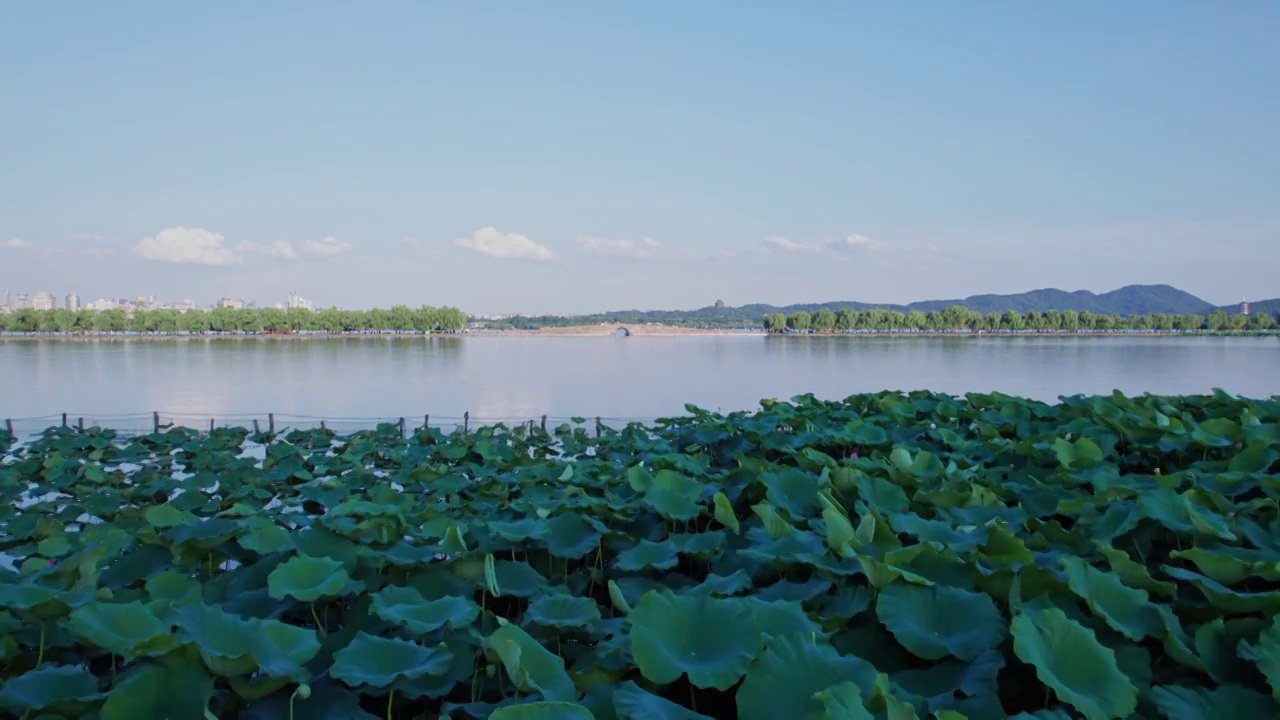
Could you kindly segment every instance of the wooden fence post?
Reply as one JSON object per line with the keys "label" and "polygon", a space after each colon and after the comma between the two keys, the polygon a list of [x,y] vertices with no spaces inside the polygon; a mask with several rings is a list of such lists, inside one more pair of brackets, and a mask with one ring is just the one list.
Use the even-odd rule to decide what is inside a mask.
{"label": "wooden fence post", "polygon": [[158,411],[153,411],[153,432],[159,433],[160,429],[160,417]]}
{"label": "wooden fence post", "polygon": [[326,422],[322,419],[320,422],[320,428],[322,431],[327,430]]}
{"label": "wooden fence post", "polygon": [[404,438],[406,434],[406,422],[404,417],[400,417],[398,423],[398,427],[401,438]]}
{"label": "wooden fence post", "polygon": [[463,420],[463,424],[464,434],[466,434],[469,430],[469,411],[464,412]]}
{"label": "wooden fence post", "polygon": [[254,434],[259,434],[260,432],[259,422],[257,418],[254,418],[252,421]]}
{"label": "wooden fence post", "polygon": [[63,427],[67,427],[67,413],[63,412],[61,415],[61,423]]}
{"label": "wooden fence post", "polygon": [[430,426],[429,417],[429,413],[424,416],[424,422],[423,429],[424,431],[429,430]]}
{"label": "wooden fence post", "polygon": [[209,422],[209,432],[212,434],[215,430],[215,419],[211,418]]}
{"label": "wooden fence post", "polygon": [[595,431],[596,438],[601,437],[602,431],[602,424],[601,419],[598,415],[596,418]]}
{"label": "wooden fence post", "polygon": [[274,414],[269,412],[268,417],[268,431],[273,434],[275,433],[275,429]]}
{"label": "wooden fence post", "polygon": [[84,423],[84,417],[80,417],[78,420],[78,431],[83,433],[85,428]]}
{"label": "wooden fence post", "polygon": [[12,419],[6,419],[5,423],[7,431],[11,436],[14,435],[14,427]]}
{"label": "wooden fence post", "polygon": [[541,429],[544,433],[546,431],[547,423],[547,417],[544,413],[541,418]]}

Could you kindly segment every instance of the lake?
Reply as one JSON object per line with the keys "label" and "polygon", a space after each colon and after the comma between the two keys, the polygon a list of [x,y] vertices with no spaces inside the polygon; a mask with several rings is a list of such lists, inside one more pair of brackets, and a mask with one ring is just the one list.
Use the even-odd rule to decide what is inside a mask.
{"label": "lake", "polygon": [[801,337],[704,335],[675,337],[455,337],[291,339],[193,339],[7,340],[0,343],[0,418],[16,418],[20,432],[50,424],[62,414],[132,431],[150,427],[152,410],[183,424],[242,423],[274,413],[278,423],[300,427],[309,418],[330,418],[332,428],[351,429],[402,416],[417,424],[429,413],[433,424],[451,425],[467,411],[473,423],[579,416],[645,420],[683,412],[685,403],[722,411],[756,408],[761,398],[787,398],[807,391],[832,400],[865,391],[927,389],[950,393],[998,391],[1046,400],[1077,393],[1206,393],[1216,388],[1255,398],[1280,394],[1280,341],[1275,338],[1077,337]]}

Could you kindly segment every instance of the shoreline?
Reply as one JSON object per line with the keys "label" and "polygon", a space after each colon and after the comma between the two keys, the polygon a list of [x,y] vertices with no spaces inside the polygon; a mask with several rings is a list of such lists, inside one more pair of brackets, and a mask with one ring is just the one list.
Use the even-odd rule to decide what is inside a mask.
{"label": "shoreline", "polygon": [[[1160,331],[1138,330],[1111,331],[1099,330],[1075,331],[991,331],[969,332],[934,330],[911,331],[895,330],[816,333],[775,333],[759,330],[707,329],[670,326],[641,326],[610,325],[518,330],[479,331],[448,333],[342,332],[336,333],[206,334],[162,333],[54,333],[0,334],[0,342],[62,341],[67,342],[108,341],[174,341],[197,340],[270,341],[301,341],[347,339],[398,340],[549,337],[578,338],[711,337],[773,337],[791,339],[835,338],[976,338],[1111,337],[1167,338],[1187,337],[1248,338],[1280,337],[1280,331]],[[619,336],[615,331],[626,327],[630,334]]]}

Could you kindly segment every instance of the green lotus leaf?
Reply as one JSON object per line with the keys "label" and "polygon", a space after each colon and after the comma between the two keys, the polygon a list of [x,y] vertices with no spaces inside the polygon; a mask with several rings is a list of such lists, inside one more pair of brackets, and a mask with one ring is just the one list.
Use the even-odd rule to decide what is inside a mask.
{"label": "green lotus leaf", "polygon": [[1095,548],[1106,558],[1111,569],[1125,585],[1145,590],[1150,594],[1166,597],[1175,597],[1178,588],[1174,583],[1156,580],[1151,574],[1147,566],[1136,562],[1125,552],[1100,543],[1095,543]]}
{"label": "green lotus leaf", "polygon": [[364,711],[360,705],[361,696],[336,681],[322,679],[312,683],[310,696],[306,698],[277,693],[249,705],[243,715],[244,720],[278,720],[292,716],[293,720],[380,720],[381,715],[374,715]]}
{"label": "green lotus leaf", "polygon": [[1085,437],[1081,437],[1073,442],[1061,438],[1054,441],[1053,448],[1059,462],[1063,467],[1075,469],[1089,467],[1102,462],[1104,458],[1103,452],[1095,442]]}
{"label": "green lotus leaf", "polygon": [[1068,579],[1068,587],[1089,606],[1092,611],[1114,629],[1132,640],[1140,640],[1145,637],[1157,635],[1162,625],[1156,606],[1152,604],[1146,591],[1129,587],[1123,584],[1117,575],[1096,569],[1080,558],[1067,557],[1062,560]]}
{"label": "green lotus leaf", "polygon": [[824,636],[823,628],[810,618],[799,603],[775,601],[771,602],[762,600],[757,597],[747,597],[740,600],[748,604],[757,626],[767,639],[787,635],[795,635],[803,637]]}
{"label": "green lotus leaf", "polygon": [[1171,608],[1165,605],[1157,605],[1156,609],[1164,631],[1163,646],[1170,657],[1188,667],[1208,673],[1208,667],[1192,648],[1192,640],[1187,634],[1177,616]]}
{"label": "green lotus leaf", "polygon": [[322,597],[339,595],[351,580],[341,562],[325,557],[295,556],[275,568],[268,577],[268,585],[270,596],[277,599],[291,597],[304,602],[314,601]]}
{"label": "green lotus leaf", "polygon": [[42,619],[50,619],[66,615],[73,608],[78,607],[93,599],[94,593],[93,588],[82,588],[76,591],[62,592],[29,581],[19,584],[0,583],[0,607],[28,613]]}
{"label": "green lotus leaf", "polygon": [[746,590],[753,588],[754,582],[752,578],[745,570],[740,569],[727,576],[711,574],[700,584],[688,589],[689,594],[705,594],[723,596],[731,596],[736,595]]}
{"label": "green lotus leaf", "polygon": [[565,629],[588,627],[602,618],[597,603],[589,598],[557,594],[555,595],[542,595],[532,601],[526,611],[526,617],[529,622],[540,625]]}
{"label": "green lotus leaf", "polygon": [[896,673],[893,677],[895,684],[905,692],[921,697],[934,709],[952,706],[957,692],[973,697],[999,697],[998,682],[999,674],[1006,664],[1003,654],[997,648],[983,653],[971,661],[946,660],[924,668],[909,669]]}
{"label": "green lotus leaf", "polygon": [[294,549],[294,544],[289,532],[272,521],[265,518],[256,518],[247,523],[248,530],[236,540],[245,549],[264,555],[279,552],[284,552]]}
{"label": "green lotus leaf", "polygon": [[1216,552],[1197,547],[1193,547],[1185,550],[1175,550],[1170,553],[1171,557],[1190,561],[1203,574],[1219,584],[1230,585],[1244,582],[1250,578],[1255,577],[1271,581],[1280,580],[1280,564],[1272,560],[1256,562],[1248,562],[1238,557],[1221,552]]}
{"label": "green lotus leaf", "polygon": [[876,612],[880,620],[903,646],[922,659],[936,660],[951,655],[964,660],[972,660],[985,651],[1000,644],[1005,637],[1007,624],[989,596],[956,588],[937,585],[927,587],[899,582],[882,589],[877,599]]}
{"label": "green lotus leaf", "polygon": [[1256,663],[1259,671],[1264,675],[1271,687],[1273,696],[1280,701],[1280,617],[1273,617],[1271,623],[1260,635],[1255,643],[1251,644],[1243,642],[1240,645],[1239,654],[1243,659],[1252,661]]}
{"label": "green lotus leaf", "polygon": [[1277,453],[1266,440],[1255,440],[1249,442],[1244,449],[1231,458],[1228,465],[1228,470],[1232,472],[1255,473],[1265,472],[1277,460]]}
{"label": "green lotus leaf", "polygon": [[762,502],[751,506],[752,512],[757,515],[771,538],[778,539],[793,532],[795,528],[781,516],[769,502]]}
{"label": "green lotus leaf", "polygon": [[539,692],[547,700],[568,702],[578,700],[578,693],[564,666],[563,660],[546,649],[524,630],[510,623],[501,626],[484,640],[485,647],[499,657],[508,675],[519,689],[526,692]]}
{"label": "green lotus leaf", "polygon": [[547,585],[547,579],[526,562],[520,562],[501,560],[494,563],[494,572],[502,595],[523,598],[531,597]]}
{"label": "green lotus leaf", "polygon": [[56,558],[61,557],[67,554],[71,551],[72,547],[70,542],[65,534],[61,534],[46,538],[37,544],[37,552],[42,556],[46,558]]}
{"label": "green lotus leaf", "polygon": [[97,677],[78,666],[64,665],[45,665],[20,675],[7,677],[0,686],[0,707],[18,713],[25,713],[67,703],[87,703],[99,698]]}
{"label": "green lotus leaf", "polygon": [[427,602],[417,590],[407,587],[389,586],[373,595],[371,610],[383,619],[403,626],[413,635],[425,635],[447,626],[458,628],[469,626],[479,616],[479,607],[469,598],[447,596]]}
{"label": "green lotus leaf", "polygon": [[585,518],[580,514],[566,511],[551,518],[546,523],[545,541],[547,549],[553,556],[570,559],[581,558],[597,548],[605,527],[593,518]]}
{"label": "green lotus leaf", "polygon": [[617,569],[623,571],[636,571],[648,568],[667,569],[674,567],[678,561],[678,551],[675,545],[666,541],[657,543],[642,539],[637,545],[618,554],[616,561]]}
{"label": "green lotus leaf", "polygon": [[173,609],[169,618],[180,628],[180,633],[194,643],[211,671],[218,675],[231,677],[245,674],[256,668],[269,677],[302,677],[304,665],[320,651],[320,644],[314,631],[267,619],[246,619],[227,613],[220,608],[193,602]]}
{"label": "green lotus leaf", "polygon": [[1248,592],[1237,592],[1205,576],[1179,568],[1165,565],[1161,567],[1165,574],[1178,580],[1185,580],[1196,586],[1206,597],[1213,606],[1228,613],[1237,614],[1259,613],[1274,614],[1280,611],[1280,591]]}
{"label": "green lotus leaf", "polygon": [[829,645],[799,636],[785,636],[771,641],[768,647],[750,667],[736,697],[740,720],[775,720],[779,718],[799,718],[820,717],[824,711],[823,702],[817,698],[819,693],[847,681],[852,681],[866,698],[871,696],[877,676],[875,667],[860,658],[841,655]]}
{"label": "green lotus leaf", "polygon": [[513,705],[507,705],[496,709],[488,716],[489,720],[595,720],[594,715],[585,707],[573,702],[551,701],[544,701]]}
{"label": "green lotus leaf", "polygon": [[134,667],[115,683],[101,709],[100,720],[138,720],[142,718],[203,718],[213,693],[214,681],[197,662],[178,661],[161,663],[153,662]]}
{"label": "green lotus leaf", "polygon": [[195,516],[188,512],[179,509],[167,503],[149,507],[144,514],[146,521],[153,527],[162,529],[174,527],[195,521]]}
{"label": "green lotus leaf", "polygon": [[647,592],[633,607],[628,617],[631,623],[631,650],[636,664],[645,678],[659,684],[671,683],[686,673],[693,686],[726,690],[738,681],[763,647],[764,636],[749,604],[739,599],[712,598],[704,595],[678,595],[668,592]]}
{"label": "green lotus leaf", "polygon": [[618,720],[711,720],[708,716],[702,715],[666,699],[645,691],[633,682],[628,681],[619,685],[613,694],[613,707]]}
{"label": "green lotus leaf", "polygon": [[489,532],[507,542],[516,543],[535,538],[542,537],[546,530],[546,524],[537,518],[526,518],[516,521],[507,521],[497,520],[486,523],[485,529]]}
{"label": "green lotus leaf", "polygon": [[702,508],[699,502],[704,488],[702,484],[693,479],[674,471],[665,469],[657,472],[644,493],[644,501],[664,517],[671,520],[688,521],[701,514]]}
{"label": "green lotus leaf", "polygon": [[159,655],[173,649],[177,644],[169,626],[162,622],[142,602],[134,601],[129,603],[93,602],[76,609],[71,613],[68,626],[75,634],[102,649],[131,661],[138,655]]}
{"label": "green lotus leaf", "polygon": [[673,534],[665,541],[676,548],[679,553],[696,557],[700,559],[706,560],[719,555],[723,552],[727,544],[727,537],[725,533],[719,530],[706,532]]}
{"label": "green lotus leaf", "polygon": [[713,496],[713,505],[714,509],[713,513],[715,520],[735,534],[740,534],[741,528],[732,505],[725,494],[719,491]]}
{"label": "green lotus leaf", "polygon": [[166,606],[183,604],[189,602],[200,601],[202,594],[202,588],[199,581],[190,575],[174,570],[166,570],[149,578],[145,583],[145,587],[152,601],[164,601]]}
{"label": "green lotus leaf", "polygon": [[1173,685],[1154,687],[1151,692],[1151,699],[1161,714],[1169,720],[1237,720],[1272,717],[1280,717],[1280,706],[1265,694],[1237,685],[1221,685],[1215,689],[1197,688]]}
{"label": "green lotus leaf", "polygon": [[1136,710],[1137,690],[1119,668],[1115,653],[1098,642],[1094,632],[1066,616],[1060,609],[1050,608],[1016,614],[1011,625],[1015,654],[1023,661],[1035,667],[1038,678],[1056,693],[1059,698],[1075,707],[1087,720],[1106,720],[1129,717]]}
{"label": "green lotus leaf", "polygon": [[875,716],[867,709],[863,702],[862,692],[856,683],[846,681],[815,694],[814,699],[822,703],[822,720],[875,720]]}
{"label": "green lotus leaf", "polygon": [[774,507],[784,510],[794,519],[810,517],[820,510],[818,495],[821,485],[818,476],[800,469],[786,466],[782,466],[763,472],[758,480],[767,488],[766,498]]}
{"label": "green lotus leaf", "polygon": [[870,505],[888,513],[896,514],[906,512],[910,506],[910,501],[906,493],[899,484],[880,476],[872,476],[862,475],[856,478],[855,482],[860,498]]}
{"label": "green lotus leaf", "polygon": [[350,686],[388,687],[401,678],[411,679],[426,675],[439,675],[448,671],[453,659],[451,651],[443,643],[433,647],[426,647],[407,641],[377,637],[360,631],[346,647],[336,653],[328,674]]}

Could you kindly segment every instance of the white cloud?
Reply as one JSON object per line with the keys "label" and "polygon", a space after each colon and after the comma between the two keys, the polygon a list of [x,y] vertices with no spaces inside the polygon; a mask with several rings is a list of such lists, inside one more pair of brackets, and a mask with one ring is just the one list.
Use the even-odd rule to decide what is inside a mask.
{"label": "white cloud", "polygon": [[32,247],[32,243],[29,242],[16,237],[9,239],[2,244],[5,248],[19,249]]}
{"label": "white cloud", "polygon": [[777,249],[788,252],[823,255],[834,258],[848,258],[854,253],[864,253],[879,256],[885,255],[894,249],[891,245],[883,241],[859,234],[853,234],[837,240],[829,240],[815,244],[807,244],[793,241],[782,236],[769,236],[764,239],[764,243]]}
{"label": "white cloud", "polygon": [[105,240],[104,236],[100,235],[83,232],[75,232],[77,233],[72,233],[70,237],[75,240],[95,242]]}
{"label": "white cloud", "polygon": [[412,237],[404,237],[403,242],[419,254],[431,258],[439,257],[439,250],[435,243]]}
{"label": "white cloud", "polygon": [[300,249],[304,252],[325,257],[332,257],[348,251],[352,249],[352,245],[348,243],[336,240],[333,236],[329,236],[319,240],[308,240],[300,244]]}
{"label": "white cloud", "polygon": [[823,247],[818,245],[809,245],[792,241],[784,237],[778,236],[769,236],[764,239],[765,243],[786,251],[792,252],[819,253],[823,252]]}
{"label": "white cloud", "polygon": [[143,238],[133,249],[134,254],[147,259],[160,262],[198,264],[216,266],[224,266],[242,263],[243,258],[236,254],[235,250],[224,243],[224,238],[221,234],[198,228],[189,228],[177,226],[162,230],[154,236]]}
{"label": "white cloud", "polygon": [[297,257],[296,253],[293,247],[289,242],[276,240],[269,243],[242,242],[236,246],[236,250],[261,254],[273,257],[277,257],[287,259],[293,259]]}
{"label": "white cloud", "polygon": [[523,235],[514,233],[503,233],[490,226],[475,231],[470,236],[457,238],[454,245],[491,257],[503,259],[521,259],[539,261],[548,261],[554,257],[552,251],[545,246],[535,242]]}
{"label": "white cloud", "polygon": [[581,247],[589,252],[604,255],[640,259],[645,259],[652,256],[654,249],[661,247],[661,243],[645,236],[640,242],[628,239],[613,240],[604,238],[584,236],[578,238],[578,242]]}

